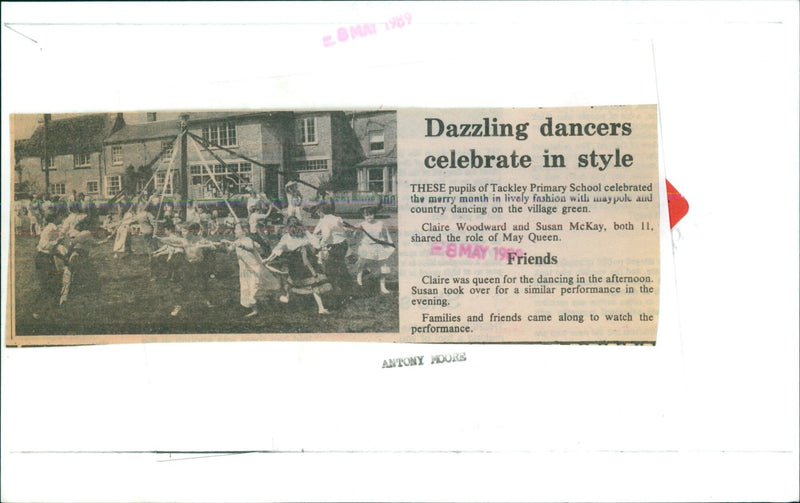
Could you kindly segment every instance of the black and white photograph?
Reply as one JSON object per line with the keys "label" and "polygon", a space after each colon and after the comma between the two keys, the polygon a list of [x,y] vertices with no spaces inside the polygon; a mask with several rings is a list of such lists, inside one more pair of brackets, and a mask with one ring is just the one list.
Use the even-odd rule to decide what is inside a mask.
{"label": "black and white photograph", "polygon": [[50,114],[17,114],[11,117],[14,126],[13,275],[13,319],[15,335],[214,334],[382,333],[398,331],[397,210],[397,120],[395,111],[216,111]]}

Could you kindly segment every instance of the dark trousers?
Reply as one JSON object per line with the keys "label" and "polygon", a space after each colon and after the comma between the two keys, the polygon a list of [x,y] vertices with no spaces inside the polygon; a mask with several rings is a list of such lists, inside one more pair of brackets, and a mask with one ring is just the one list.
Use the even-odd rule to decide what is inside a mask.
{"label": "dark trousers", "polygon": [[61,281],[61,274],[56,266],[55,259],[53,255],[37,251],[35,258],[35,268],[41,293],[43,297],[42,300],[49,302],[56,301],[60,295]]}
{"label": "dark trousers", "polygon": [[331,282],[333,286],[339,294],[352,290],[352,279],[348,271],[345,259],[349,248],[347,241],[343,241],[340,243],[328,246],[328,257],[324,265],[324,272]]}
{"label": "dark trousers", "polygon": [[259,233],[255,232],[256,233],[250,233],[249,235],[253,241],[259,245],[263,250],[262,254],[261,252],[262,257],[266,257],[270,255],[271,251],[271,247],[265,238]]}

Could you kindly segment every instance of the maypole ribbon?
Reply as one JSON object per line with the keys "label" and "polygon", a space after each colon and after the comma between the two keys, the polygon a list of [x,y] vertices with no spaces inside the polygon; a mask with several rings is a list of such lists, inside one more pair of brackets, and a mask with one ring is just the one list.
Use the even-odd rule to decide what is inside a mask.
{"label": "maypole ribbon", "polygon": [[[196,151],[201,163],[208,173],[211,179],[221,194],[225,194],[217,181],[215,176],[212,170],[208,166],[198,146],[198,142],[194,139],[194,135],[191,135],[193,140],[192,144]],[[236,216],[226,196],[224,199],[226,205],[232,216]]]}

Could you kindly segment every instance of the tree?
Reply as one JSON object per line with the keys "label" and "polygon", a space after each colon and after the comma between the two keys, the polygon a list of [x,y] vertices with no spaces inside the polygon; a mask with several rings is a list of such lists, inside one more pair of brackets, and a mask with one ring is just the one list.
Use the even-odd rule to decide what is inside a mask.
{"label": "tree", "polygon": [[155,191],[154,183],[153,185],[152,183],[148,186],[144,186],[149,182],[153,175],[153,166],[142,166],[140,165],[137,170],[137,180],[140,186],[149,194]]}
{"label": "tree", "polygon": [[344,170],[338,170],[333,173],[333,176],[328,175],[324,175],[319,178],[317,185],[321,191],[329,194],[338,191],[353,190],[355,183],[354,171],[348,172]]}
{"label": "tree", "polygon": [[[149,181],[152,175],[152,167],[140,166],[135,169],[133,165],[129,165],[125,170],[122,176],[121,188],[124,194],[128,198],[135,198],[145,188],[145,184]],[[152,191],[153,187],[149,187],[148,190]]]}
{"label": "tree", "polygon": [[138,176],[135,169],[133,165],[129,165],[125,170],[122,177],[121,185],[121,189],[124,194],[127,198],[131,198],[135,196],[137,192],[137,186]]}

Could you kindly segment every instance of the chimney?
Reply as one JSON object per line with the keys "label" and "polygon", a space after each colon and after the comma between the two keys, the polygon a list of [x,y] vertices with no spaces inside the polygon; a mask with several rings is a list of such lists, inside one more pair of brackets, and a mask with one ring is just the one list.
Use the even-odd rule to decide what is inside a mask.
{"label": "chimney", "polygon": [[156,120],[156,112],[147,112],[147,122],[155,122]]}

